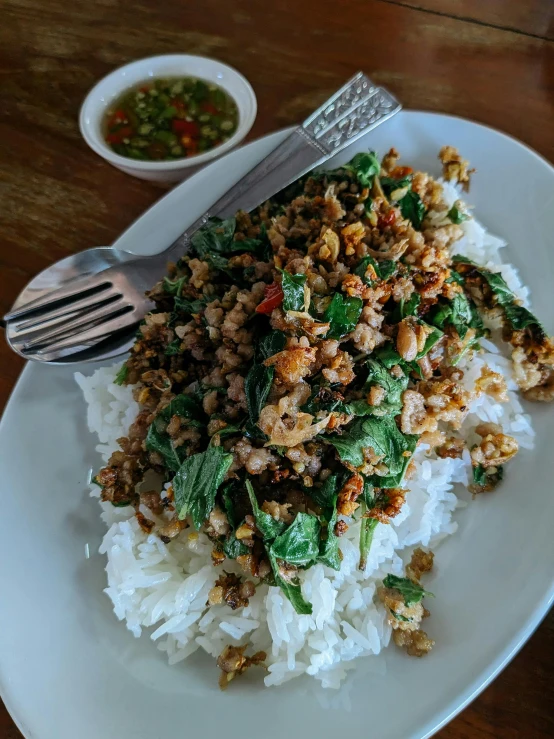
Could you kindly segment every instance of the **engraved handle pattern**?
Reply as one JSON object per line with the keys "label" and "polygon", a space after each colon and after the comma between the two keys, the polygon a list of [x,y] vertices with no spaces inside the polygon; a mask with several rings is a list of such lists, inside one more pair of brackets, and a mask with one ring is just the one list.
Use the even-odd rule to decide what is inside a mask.
{"label": "engraved handle pattern", "polygon": [[366,98],[377,90],[372,81],[363,73],[359,72],[306,120],[303,125],[303,130],[316,139],[327,129],[333,126],[346,114]]}
{"label": "engraved handle pattern", "polygon": [[318,143],[329,151],[335,151],[354,141],[359,136],[366,133],[384,120],[395,114],[400,108],[398,101],[387,91],[379,87],[370,98],[356,108],[349,114],[336,123],[318,139]]}

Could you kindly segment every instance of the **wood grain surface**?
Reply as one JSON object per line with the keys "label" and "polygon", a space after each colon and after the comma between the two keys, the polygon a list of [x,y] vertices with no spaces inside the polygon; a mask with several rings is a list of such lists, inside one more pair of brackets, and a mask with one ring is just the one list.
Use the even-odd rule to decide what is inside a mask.
{"label": "wood grain surface", "polygon": [[[251,82],[258,96],[259,112],[250,139],[298,121],[359,68],[395,92],[407,107],[451,113],[491,125],[523,140],[547,158],[554,161],[554,0],[275,0],[269,4],[254,0],[165,0],[164,4],[143,0],[125,3],[120,0],[1,0],[0,35],[0,314],[7,310],[28,279],[52,262],[89,246],[108,244],[164,192],[159,187],[130,177],[113,168],[88,149],[79,134],[77,120],[80,103],[93,83],[120,64],[152,54],[183,52],[213,56],[238,68]],[[554,737],[554,618],[551,614],[516,658],[485,692],[437,735],[443,739],[543,739]],[[23,363],[0,341],[0,408],[5,404]],[[5,709],[0,706],[0,739],[21,737]]]}

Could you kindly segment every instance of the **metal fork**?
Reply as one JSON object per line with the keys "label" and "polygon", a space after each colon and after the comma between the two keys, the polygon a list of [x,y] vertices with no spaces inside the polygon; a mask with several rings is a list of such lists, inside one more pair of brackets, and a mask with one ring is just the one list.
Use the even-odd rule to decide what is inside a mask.
{"label": "metal fork", "polygon": [[239,209],[249,211],[310,170],[320,165],[400,110],[400,103],[384,88],[377,87],[360,71],[276,148],[241,179],[169,247],[158,255],[132,259],[93,275],[73,280],[40,298],[13,309],[5,317],[10,329],[10,344],[18,353],[36,360],[50,362],[87,348],[95,347],[112,334],[128,331],[140,321],[154,305],[144,294],[165,274],[167,261],[177,261],[190,247],[191,236],[213,216],[230,217]]}

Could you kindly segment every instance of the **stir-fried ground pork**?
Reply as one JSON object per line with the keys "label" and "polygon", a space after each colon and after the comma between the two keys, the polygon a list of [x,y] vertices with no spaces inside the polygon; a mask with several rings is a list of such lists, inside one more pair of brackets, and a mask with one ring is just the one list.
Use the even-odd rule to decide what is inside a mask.
{"label": "stir-fried ground pork", "polygon": [[435,643],[420,627],[422,620],[430,615],[428,610],[424,607],[421,601],[426,593],[420,585],[421,574],[432,571],[434,556],[432,552],[426,552],[419,548],[414,551],[410,563],[405,567],[407,578],[395,578],[390,576],[384,580],[384,586],[378,589],[378,596],[387,611],[389,623],[393,630],[392,634],[394,643],[398,646],[405,649],[409,655],[420,657],[425,655],[431,650]]}
{"label": "stir-fried ground pork", "polygon": [[[131,385],[141,411],[104,469],[95,476],[105,502],[135,506],[141,526],[168,543],[201,527],[213,543],[213,562],[222,572],[207,601],[215,607],[244,608],[261,580],[280,586],[300,614],[312,611],[300,592],[298,572],[322,560],[328,567],[341,568],[340,538],[353,519],[361,519],[360,564],[363,568],[374,526],[387,524],[403,509],[414,467],[413,455],[418,443],[430,444],[442,458],[461,456],[465,444],[459,433],[472,401],[482,392],[503,403],[508,396],[504,377],[486,368],[471,391],[465,386],[459,359],[479,350],[479,338],[488,334],[480,314],[501,316],[505,340],[512,344],[515,378],[529,400],[551,400],[554,383],[554,346],[535,317],[519,304],[498,275],[452,254],[452,248],[464,233],[461,223],[470,216],[461,200],[450,209],[443,200],[441,184],[426,173],[398,165],[398,152],[391,148],[380,165],[373,154],[360,154],[339,170],[307,176],[250,213],[241,212],[227,221],[212,221],[193,236],[191,249],[148,294],[157,306],[143,321],[118,381]],[[492,489],[502,477],[503,466],[518,452],[516,440],[490,425],[475,429],[482,440],[471,449],[475,493]],[[420,599],[406,602],[397,587],[384,587],[379,594],[392,620],[395,640],[411,654],[423,655],[433,644],[418,627],[425,613]],[[228,647],[219,659],[224,684],[264,657],[244,657],[244,647]],[[454,148],[445,146],[440,152],[445,177],[468,187],[471,169]],[[422,572],[430,569],[430,555],[418,554],[406,571],[415,588]],[[152,471],[172,485],[138,494],[137,485]],[[165,510],[163,526],[154,521]],[[228,573],[227,565],[245,574]]]}
{"label": "stir-fried ground pork", "polygon": [[244,655],[247,645],[238,647],[227,645],[217,660],[217,665],[221,670],[219,682],[220,689],[225,690],[230,682],[236,677],[244,673],[251,665],[262,665],[266,657],[266,653],[262,651],[256,653],[251,657]]}

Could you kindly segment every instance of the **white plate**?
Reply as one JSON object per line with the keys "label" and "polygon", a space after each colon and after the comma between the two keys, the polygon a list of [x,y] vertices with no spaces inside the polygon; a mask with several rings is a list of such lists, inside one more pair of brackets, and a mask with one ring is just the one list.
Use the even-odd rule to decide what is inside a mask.
{"label": "white plate", "polygon": [[[104,560],[96,552],[103,533],[97,503],[84,492],[89,468],[99,462],[85,424],[85,408],[69,367],[28,364],[8,406],[0,430],[3,531],[0,540],[0,688],[6,704],[26,737],[39,739],[157,739],[201,733],[206,739],[243,737],[242,723],[268,739],[288,736],[366,736],[378,739],[417,739],[428,736],[464,706],[495,676],[535,629],[553,597],[554,548],[552,534],[554,459],[551,448],[553,409],[543,406],[531,407],[538,439],[535,450],[519,454],[499,492],[478,499],[457,515],[461,530],[440,547],[431,588],[436,595],[427,629],[438,642],[433,654],[422,660],[408,658],[393,647],[379,656],[362,660],[339,692],[325,691],[307,678],[278,688],[260,689],[254,670],[221,695],[217,687],[217,669],[207,657],[170,667],[147,636],[137,641],[113,615],[104,587]],[[533,305],[551,332],[554,327],[551,281],[554,269],[551,235],[554,231],[554,169],[536,154],[502,134],[461,119],[425,113],[403,112],[347,152],[372,147],[381,153],[393,144],[402,152],[404,162],[438,173],[437,151],[445,143],[456,145],[478,168],[471,194],[478,219],[511,243],[507,253],[533,291]],[[233,153],[204,170],[164,197],[117,241],[115,246],[147,254],[169,243],[237,178],[284,137],[281,131]],[[91,559],[85,559],[85,543],[90,545]]]}

